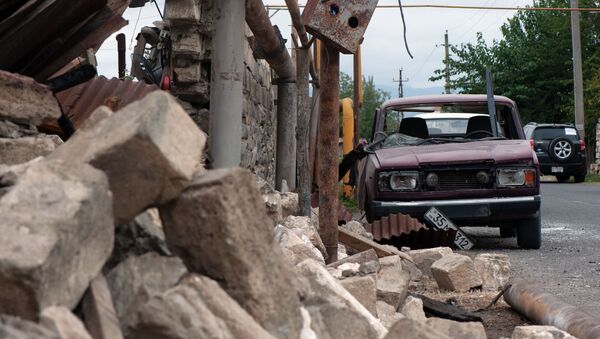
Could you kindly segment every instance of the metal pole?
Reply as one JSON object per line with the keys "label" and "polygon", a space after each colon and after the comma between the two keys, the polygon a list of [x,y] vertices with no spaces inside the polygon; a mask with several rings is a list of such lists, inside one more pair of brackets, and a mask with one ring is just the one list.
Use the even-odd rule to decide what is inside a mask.
{"label": "metal pole", "polygon": [[509,305],[532,321],[539,324],[554,326],[569,333],[574,336],[581,339],[595,339],[600,338],[600,319],[582,311],[576,307],[568,304],[558,299],[549,293],[543,293],[544,289],[533,287],[531,283],[527,282],[513,283],[504,295],[504,299]]}
{"label": "metal pole", "polygon": [[[582,140],[585,140],[584,96],[583,87],[582,62],[581,41],[580,18],[580,11],[571,11],[571,26],[572,36],[573,58],[574,85],[575,105],[575,121],[576,127],[580,134]],[[579,8],[578,0],[570,0],[571,8]]]}
{"label": "metal pole", "polygon": [[310,51],[308,47],[298,48],[296,54],[297,70],[298,106],[297,151],[298,173],[299,201],[299,215],[307,216],[311,216],[310,183],[309,146],[310,105],[309,96],[309,65]]}
{"label": "metal pole", "polygon": [[492,77],[492,73],[490,68],[486,68],[486,87],[487,91],[488,109],[489,116],[491,127],[492,132],[495,137],[499,136],[498,135],[497,125],[496,118],[496,111],[494,94]]}
{"label": "metal pole", "polygon": [[245,3],[235,0],[216,1],[215,30],[212,64],[212,74],[210,100],[211,104],[210,125],[210,153],[213,159],[213,168],[221,168],[239,166],[241,161],[242,118],[243,104],[244,54],[245,22]]}
{"label": "metal pole", "polygon": [[118,47],[118,75],[119,79],[124,79],[126,74],[126,39],[125,34],[121,33],[119,34],[118,34],[116,38]]}
{"label": "metal pole", "polygon": [[337,261],[338,243],[338,222],[337,218],[338,198],[338,171],[339,109],[339,97],[340,93],[339,75],[340,59],[338,50],[328,45],[323,43],[321,49],[321,69],[320,78],[321,82],[320,105],[319,143],[321,148],[319,152],[319,174],[320,178],[319,205],[320,234],[327,251],[328,257],[327,262],[329,263]]}
{"label": "metal pole", "polygon": [[449,57],[449,38],[448,31],[446,31],[445,36],[445,45],[444,43],[445,49],[445,80],[446,78],[445,90],[446,94],[450,94],[451,93],[450,84],[450,78]]}
{"label": "metal pole", "polygon": [[354,55],[354,91],[353,95],[354,111],[354,139],[353,144],[355,149],[357,147],[360,139],[360,123],[359,119],[360,115],[360,108],[362,104],[362,78],[361,55],[361,47],[359,44],[357,51]]}

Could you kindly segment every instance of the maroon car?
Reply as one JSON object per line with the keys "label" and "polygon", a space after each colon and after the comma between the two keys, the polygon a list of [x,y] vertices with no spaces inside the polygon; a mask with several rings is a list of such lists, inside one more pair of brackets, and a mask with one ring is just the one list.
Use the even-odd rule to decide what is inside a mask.
{"label": "maroon car", "polygon": [[396,99],[388,101],[377,111],[374,124],[372,144],[367,147],[368,156],[360,162],[359,182],[360,206],[366,213],[368,220],[372,221],[393,213],[404,213],[420,219],[433,206],[443,212],[460,226],[483,226],[500,227],[501,236],[516,236],[519,247],[538,249],[541,244],[541,232],[539,163],[530,143],[525,137],[516,104],[506,97],[498,96],[494,98],[495,112],[488,114],[488,104],[486,95],[439,95]]}

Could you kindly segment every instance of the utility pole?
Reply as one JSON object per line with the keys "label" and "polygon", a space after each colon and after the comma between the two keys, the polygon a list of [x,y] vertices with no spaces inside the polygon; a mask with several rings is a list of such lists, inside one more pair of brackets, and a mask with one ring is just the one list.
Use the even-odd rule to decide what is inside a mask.
{"label": "utility pole", "polygon": [[445,88],[446,94],[450,94],[451,93],[450,86],[450,78],[449,57],[449,37],[448,32],[446,29],[445,38],[445,45],[444,43],[445,51]]}
{"label": "utility pole", "polygon": [[409,82],[409,79],[403,79],[403,69],[400,69],[399,72],[399,80],[397,80],[393,79],[394,82],[399,82],[398,95],[399,98],[403,98],[404,96],[404,84],[405,82]]}
{"label": "utility pole", "polygon": [[[581,42],[580,17],[580,11],[571,11],[571,27],[572,35],[573,57],[574,86],[575,104],[575,121],[576,127],[583,141],[585,139],[584,97],[583,88],[582,63]],[[573,9],[579,8],[578,0],[570,0],[570,4]]]}

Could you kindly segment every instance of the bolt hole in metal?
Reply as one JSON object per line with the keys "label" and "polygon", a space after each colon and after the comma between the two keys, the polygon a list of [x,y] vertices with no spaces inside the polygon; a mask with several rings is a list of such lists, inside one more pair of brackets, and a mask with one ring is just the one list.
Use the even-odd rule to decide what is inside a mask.
{"label": "bolt hole in metal", "polygon": [[335,16],[339,15],[340,11],[340,9],[338,5],[336,4],[331,4],[329,7],[329,13],[331,16]]}
{"label": "bolt hole in metal", "polygon": [[359,22],[358,18],[353,16],[348,21],[348,25],[352,28],[357,28],[359,26]]}
{"label": "bolt hole in metal", "polygon": [[569,157],[571,155],[572,149],[571,145],[568,142],[564,141],[560,141],[555,145],[554,150],[556,155],[561,159],[565,159]]}

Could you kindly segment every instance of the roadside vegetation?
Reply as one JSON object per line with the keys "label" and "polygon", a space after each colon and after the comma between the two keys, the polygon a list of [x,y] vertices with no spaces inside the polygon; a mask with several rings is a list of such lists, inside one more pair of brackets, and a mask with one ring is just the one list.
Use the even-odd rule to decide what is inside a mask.
{"label": "roadside vegetation", "polygon": [[600,176],[596,175],[588,175],[586,178],[586,182],[595,183],[600,183]]}
{"label": "roadside vegetation", "polygon": [[[530,122],[564,123],[574,121],[572,47],[570,24],[570,14],[566,12],[532,11],[520,11],[501,27],[503,39],[486,42],[481,33],[477,33],[477,43],[452,44],[449,64],[451,75],[451,88],[458,93],[485,93],[485,68],[491,66],[493,73],[494,87],[496,94],[507,96],[517,101],[524,124]],[[585,98],[586,128],[586,145],[595,145],[595,126],[600,116],[600,13],[581,13],[581,28]],[[533,7],[568,7],[569,3],[565,0],[535,0]],[[580,0],[580,7],[600,7],[600,0]],[[432,81],[444,80],[445,69],[438,69],[430,79]]]}

